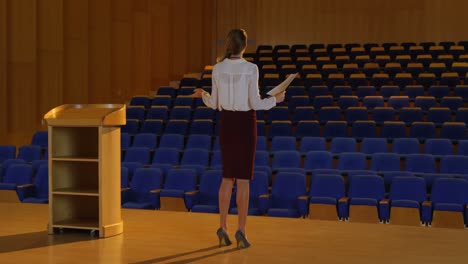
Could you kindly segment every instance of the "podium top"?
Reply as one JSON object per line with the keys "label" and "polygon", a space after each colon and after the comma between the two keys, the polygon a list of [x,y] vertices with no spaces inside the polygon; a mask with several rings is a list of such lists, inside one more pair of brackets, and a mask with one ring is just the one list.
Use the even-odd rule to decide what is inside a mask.
{"label": "podium top", "polygon": [[65,104],[52,109],[43,117],[49,126],[69,126],[73,127],[88,126],[120,126],[126,124],[126,106],[123,104]]}

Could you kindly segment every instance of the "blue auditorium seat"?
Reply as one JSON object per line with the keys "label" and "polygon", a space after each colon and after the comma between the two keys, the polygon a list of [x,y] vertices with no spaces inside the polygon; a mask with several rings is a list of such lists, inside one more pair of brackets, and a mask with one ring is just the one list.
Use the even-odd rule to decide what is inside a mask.
{"label": "blue auditorium seat", "polygon": [[157,146],[157,138],[156,134],[150,133],[138,133],[140,134],[136,134],[133,140],[132,147],[145,147],[151,150],[155,150]]}
{"label": "blue auditorium seat", "polygon": [[152,162],[151,167],[158,168],[162,171],[164,175],[166,175],[168,171],[178,165],[179,165],[180,157],[180,152],[178,149],[174,148],[168,148],[160,147],[155,151],[154,156]]}
{"label": "blue auditorium seat", "polygon": [[48,203],[49,192],[48,173],[48,165],[41,165],[35,174],[34,181],[32,185],[28,185],[18,186],[17,192],[22,202],[27,203]]}
{"label": "blue auditorium seat", "polygon": [[345,198],[345,185],[342,177],[337,175],[316,175],[311,183],[309,195],[310,199],[309,210],[309,218],[313,219],[326,220],[334,220],[339,219],[343,217],[343,212],[338,211],[339,200]]}
{"label": "blue auditorium seat", "polygon": [[424,179],[416,177],[395,177],[392,182],[389,195],[389,200],[391,205],[390,214],[390,223],[394,224],[411,225],[419,225],[423,222],[425,222],[421,217],[423,208],[423,204],[426,200],[426,184]]}
{"label": "blue auditorium seat", "polygon": [[357,144],[355,139],[354,138],[346,137],[345,138],[341,137],[336,137],[332,139],[330,147],[330,152],[335,155],[337,155],[346,152],[356,152],[357,150]]}
{"label": "blue auditorium seat", "polygon": [[377,137],[376,128],[377,130],[376,122],[372,120],[357,120],[359,121],[355,121],[352,125],[352,136],[357,139],[360,140],[363,138],[368,138]]}
{"label": "blue auditorium seat", "polygon": [[435,138],[431,139],[427,139],[424,144],[424,153],[427,154],[433,155],[438,158],[440,158],[446,155],[453,155],[454,153],[452,143],[449,139],[441,138]]}
{"label": "blue auditorium seat", "polygon": [[[267,173],[260,171],[255,171],[253,180],[250,181],[249,186],[250,191],[249,194],[249,202],[248,215],[261,215],[265,213],[260,210],[260,197],[268,195],[269,191],[268,189],[269,183],[269,178]],[[237,207],[232,207],[229,211],[230,214],[237,214],[238,212]],[[233,192],[233,197],[235,194]]]}
{"label": "blue auditorium seat", "polygon": [[158,135],[161,135],[163,132],[164,125],[164,121],[161,119],[146,119],[142,124],[139,132],[142,133],[150,133]]}
{"label": "blue auditorium seat", "polygon": [[383,152],[388,152],[388,147],[387,140],[384,138],[363,138],[361,142],[360,148],[360,152],[369,155],[376,153]]}
{"label": "blue auditorium seat", "polygon": [[385,121],[381,129],[381,137],[386,138],[392,140],[396,138],[403,138],[407,137],[406,132],[406,126],[404,122],[400,121]]}
{"label": "blue auditorium seat", "polygon": [[420,144],[417,138],[396,138],[392,143],[392,152],[401,155],[401,156],[405,156],[411,154],[415,154],[420,153]]}
{"label": "blue auditorium seat", "polygon": [[19,148],[18,151],[17,159],[21,159],[27,162],[31,162],[35,160],[40,160],[42,156],[42,150],[40,146],[32,145],[24,145]]}
{"label": "blue auditorium seat", "polygon": [[31,145],[34,145],[42,147],[40,148],[47,149],[48,147],[48,131],[38,131],[33,134]]}
{"label": "blue auditorium seat", "polygon": [[292,150],[295,151],[296,149],[296,138],[291,136],[277,136],[272,139],[270,150],[273,154],[279,151],[288,151]]}
{"label": "blue auditorium seat", "polygon": [[155,168],[139,168],[135,170],[135,171],[130,183],[130,188],[122,190],[122,208],[141,209],[155,209],[160,207],[159,198],[160,191],[162,187],[162,175],[160,170]]}
{"label": "blue auditorium seat", "polygon": [[318,151],[310,151],[306,153],[306,155],[304,163],[304,169],[306,172],[314,174],[315,173],[327,172],[328,173],[332,172],[337,173],[338,171],[333,168],[333,158],[331,152],[326,151],[322,151],[316,150]]}
{"label": "blue auditorium seat", "polygon": [[146,115],[146,119],[154,119],[167,120],[169,115],[169,111],[167,106],[152,106],[152,107],[148,109]]}
{"label": "blue auditorium seat", "polygon": [[323,133],[323,136],[327,138],[328,139],[330,139],[334,137],[347,137],[348,135],[347,129],[347,125],[346,121],[328,121],[325,125]]}
{"label": "blue auditorium seat", "polygon": [[180,167],[183,168],[191,169],[196,171],[197,175],[202,175],[203,173],[209,165],[209,151],[205,149],[186,149],[183,154],[180,164]]}
{"label": "blue auditorium seat", "polygon": [[218,170],[212,170],[210,171],[206,171],[202,176],[200,181],[199,190],[191,192],[186,194],[186,202],[187,208],[193,212],[214,213],[219,213],[219,203],[218,194],[222,179],[222,171]]}
{"label": "blue auditorium seat", "polygon": [[184,208],[188,210],[187,206],[186,195],[196,190],[197,179],[197,175],[195,171],[191,169],[170,169],[167,174],[165,181],[164,186],[160,193],[161,201],[161,209],[167,209],[172,210],[171,205],[165,203],[166,198],[173,199],[180,202],[181,205],[182,203]]}
{"label": "blue auditorium seat", "polygon": [[186,149],[202,149],[211,150],[211,136],[209,135],[203,135],[193,134],[188,137],[187,144],[185,148]]}
{"label": "blue auditorium seat", "polygon": [[145,108],[149,108],[151,104],[151,99],[147,96],[133,96],[130,101],[130,106],[142,106]]}

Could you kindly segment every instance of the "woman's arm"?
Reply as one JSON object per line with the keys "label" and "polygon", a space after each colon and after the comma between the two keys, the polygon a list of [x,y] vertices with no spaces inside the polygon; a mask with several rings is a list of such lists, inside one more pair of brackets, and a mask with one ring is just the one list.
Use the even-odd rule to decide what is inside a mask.
{"label": "woman's arm", "polygon": [[212,91],[211,95],[207,92],[202,89],[198,88],[194,90],[194,94],[192,96],[196,98],[202,98],[203,101],[206,106],[211,108],[215,110],[218,108],[218,91],[216,81],[217,83],[216,78],[212,78]]}
{"label": "woman's arm", "polygon": [[284,100],[284,93],[282,93],[282,97],[281,99],[281,94],[278,96],[261,99],[258,86],[259,75],[257,66],[256,68],[255,66],[255,71],[252,77],[249,81],[248,88],[249,103],[251,108],[254,110],[268,110],[275,106],[277,102],[278,103],[279,103]]}

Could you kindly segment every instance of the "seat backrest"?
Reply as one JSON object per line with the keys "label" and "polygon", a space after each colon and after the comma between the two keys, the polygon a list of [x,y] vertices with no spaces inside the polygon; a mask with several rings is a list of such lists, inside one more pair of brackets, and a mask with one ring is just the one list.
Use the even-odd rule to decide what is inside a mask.
{"label": "seat backrest", "polygon": [[149,164],[150,162],[150,149],[146,147],[130,147],[132,148],[128,148],[125,155],[124,162],[138,162],[144,165],[145,164]]}
{"label": "seat backrest", "polygon": [[341,153],[339,157],[337,168],[339,170],[366,170],[366,159],[365,154],[356,152],[348,152],[346,153]]}
{"label": "seat backrest", "polygon": [[405,170],[408,171],[412,172],[429,173],[436,173],[436,168],[435,159],[432,155],[426,154],[411,154],[406,157],[405,166]]}
{"label": "seat backrest", "polygon": [[181,165],[197,165],[208,166],[209,158],[209,151],[205,149],[186,149],[184,153],[181,161]]}
{"label": "seat backrest", "polygon": [[36,132],[35,132],[32,138],[32,140],[31,145],[35,145],[39,146],[43,148],[47,148],[48,146],[48,131],[38,131]]}
{"label": "seat backrest", "polygon": [[129,186],[129,171],[127,167],[121,166],[121,175],[120,173],[121,179],[121,188],[128,188]]}
{"label": "seat backrest", "polygon": [[199,192],[200,190],[199,197],[199,203],[206,205],[218,205],[218,194],[222,179],[222,171],[218,170],[211,170],[205,172],[202,176],[200,181]]}
{"label": "seat backrest", "polygon": [[14,159],[16,156],[16,146],[12,145],[4,145],[0,146],[0,163],[8,159]]}
{"label": "seat backrest", "polygon": [[280,151],[276,152],[273,158],[272,164],[272,168],[274,169],[283,168],[299,168],[301,160],[300,161],[300,156],[299,152],[294,150],[295,151]]}
{"label": "seat backrest", "polygon": [[389,200],[409,200],[416,201],[420,203],[426,200],[426,184],[424,179],[419,177],[395,177],[392,181],[389,196]]}
{"label": "seat backrest", "polygon": [[37,198],[47,198],[49,194],[48,173],[48,165],[41,165],[38,170],[35,176],[34,180],[35,190],[35,194]]}
{"label": "seat backrest", "polygon": [[468,156],[443,155],[441,159],[440,164],[440,173],[449,173],[464,174],[468,174]]}
{"label": "seat backrest", "polygon": [[305,160],[304,167],[307,171],[315,169],[333,169],[333,158],[330,152],[326,151],[311,151],[307,152]]}
{"label": "seat backrest", "polygon": [[22,159],[28,162],[32,162],[34,160],[40,160],[42,151],[40,146],[32,145],[27,145],[20,147],[18,151],[18,155],[17,157],[18,159]]}
{"label": "seat backrest", "polygon": [[393,153],[402,154],[409,154],[420,153],[420,147],[418,139],[414,138],[398,138],[393,141],[392,146],[392,151]]}
{"label": "seat backrest", "polygon": [[302,153],[306,153],[309,151],[314,151],[312,150],[318,151],[322,151],[326,150],[326,142],[324,138],[320,137],[303,137],[301,140],[300,147],[299,151]]}
{"label": "seat backrest", "polygon": [[151,149],[155,149],[157,145],[157,138],[156,134],[148,133],[140,133],[135,135],[132,145],[132,147],[145,147]]}
{"label": "seat backrest", "polygon": [[355,139],[347,137],[348,138],[338,137],[334,137],[331,142],[330,151],[335,154],[338,154],[344,152],[356,152],[357,150],[357,144]]}
{"label": "seat backrest", "polygon": [[424,154],[441,155],[453,155],[453,149],[452,142],[448,139],[438,138],[435,138],[431,139],[427,139],[424,144]]}
{"label": "seat backrest", "polygon": [[179,134],[165,134],[161,136],[160,144],[159,147],[162,148],[175,148],[179,150],[183,148],[184,146],[184,136]]}
{"label": "seat backrest", "polygon": [[272,152],[288,150],[296,150],[296,138],[291,136],[292,137],[286,136],[277,136],[272,139],[272,142],[270,150]]}
{"label": "seat backrest", "polygon": [[459,204],[464,205],[468,203],[468,183],[465,179],[451,178],[440,178],[435,181],[432,188],[431,199],[433,203],[448,203]]}
{"label": "seat backrest", "polygon": [[352,178],[354,179],[350,182],[349,193],[348,197],[353,198],[371,198],[379,201],[385,198],[384,180],[380,176],[368,175],[364,176],[356,176]]}
{"label": "seat backrest", "polygon": [[172,148],[159,148],[155,151],[152,163],[155,164],[169,164],[174,165],[179,164],[180,153],[178,149]]}
{"label": "seat backrest", "polygon": [[363,138],[361,143],[360,150],[361,153],[370,154],[381,152],[388,152],[388,146],[387,142],[385,138]]}
{"label": "seat backrest", "polygon": [[195,148],[204,149],[211,149],[211,136],[209,135],[190,135],[187,142],[186,149],[191,149]]}
{"label": "seat backrest", "polygon": [[130,183],[130,187],[133,191],[141,193],[146,193],[152,190],[158,189],[162,189],[162,173],[160,169],[154,168],[136,168]]}
{"label": "seat backrest", "polygon": [[315,175],[311,183],[309,195],[311,197],[332,197],[338,200],[339,199],[345,196],[345,188],[344,181],[342,177],[337,175]]}
{"label": "seat backrest", "polygon": [[400,158],[397,154],[393,153],[375,153],[372,155],[371,166],[371,170],[376,171],[400,171]]}
{"label": "seat backrest", "polygon": [[26,164],[12,164],[6,171],[6,173],[3,181],[10,184],[21,185],[28,184],[32,183],[33,171],[32,165]]}
{"label": "seat backrest", "polygon": [[197,176],[195,171],[190,169],[172,169],[168,172],[164,185],[164,189],[172,189],[181,190],[185,192],[195,190],[197,181]]}
{"label": "seat backrest", "polygon": [[297,198],[300,196],[306,195],[305,175],[299,173],[287,172],[279,172],[276,176],[272,186],[271,198],[272,197],[271,201],[272,207],[277,208],[298,208]]}

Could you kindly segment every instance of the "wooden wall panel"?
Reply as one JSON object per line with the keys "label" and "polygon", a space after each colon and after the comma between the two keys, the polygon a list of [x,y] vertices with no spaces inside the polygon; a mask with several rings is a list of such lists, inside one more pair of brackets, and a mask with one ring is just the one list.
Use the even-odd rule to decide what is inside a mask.
{"label": "wooden wall panel", "polygon": [[175,62],[172,58],[172,54],[173,46],[171,34],[172,30],[171,26],[173,20],[178,19],[171,15],[172,1],[168,0],[164,1],[158,0],[154,0],[150,2],[151,25],[153,25],[151,29],[151,61],[152,65],[151,70],[151,87],[157,87],[163,85],[167,85],[170,80],[174,80],[171,75],[172,64]]}
{"label": "wooden wall panel", "polygon": [[148,10],[148,2],[140,0],[135,2],[134,3],[133,22],[132,48],[133,46],[132,55],[132,73],[133,77],[132,88],[134,94],[147,94],[149,89],[151,86],[151,43],[150,45],[151,37],[151,19]]}
{"label": "wooden wall panel", "polygon": [[[36,12],[37,10],[36,0],[17,0],[8,2],[8,44],[8,73],[7,84],[9,91],[9,99],[11,103],[8,107],[8,111],[9,119],[7,124],[11,131],[34,129],[40,120],[38,112],[37,87],[37,64]],[[30,113],[25,115],[22,113]]]}
{"label": "wooden wall panel", "polygon": [[88,73],[89,39],[88,20],[89,10],[88,1],[78,0],[68,0],[64,2],[64,55],[64,76],[63,103],[88,103]]}
{"label": "wooden wall panel", "polygon": [[37,26],[38,48],[38,97],[39,102],[38,115],[41,117],[51,109],[63,103],[63,38],[63,0],[40,0],[38,4]]}
{"label": "wooden wall panel", "polygon": [[8,102],[7,95],[8,97],[7,82],[7,0],[0,0],[0,138],[3,138],[7,133],[7,116]]}

